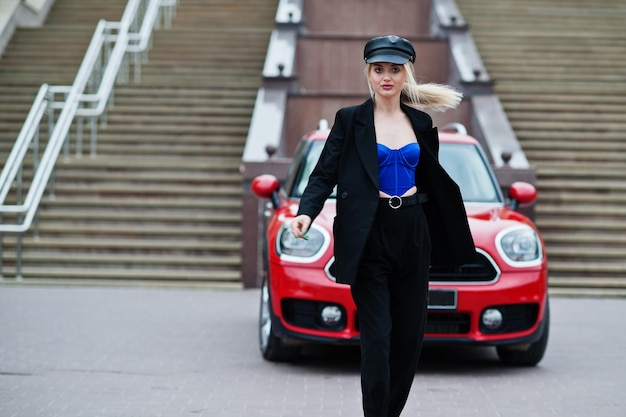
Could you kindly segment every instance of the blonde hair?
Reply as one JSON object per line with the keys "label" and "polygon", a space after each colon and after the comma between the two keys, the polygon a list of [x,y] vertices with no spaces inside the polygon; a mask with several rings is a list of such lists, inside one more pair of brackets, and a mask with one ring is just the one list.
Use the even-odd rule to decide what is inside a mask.
{"label": "blonde hair", "polygon": [[[457,107],[463,97],[462,93],[447,85],[432,83],[419,84],[415,77],[413,64],[409,61],[403,65],[407,75],[405,84],[402,89],[401,100],[404,104],[420,109],[430,109],[434,111],[443,111]],[[375,93],[373,88],[369,79],[369,74],[372,64],[367,64],[365,69],[369,91],[372,99],[375,99]]]}

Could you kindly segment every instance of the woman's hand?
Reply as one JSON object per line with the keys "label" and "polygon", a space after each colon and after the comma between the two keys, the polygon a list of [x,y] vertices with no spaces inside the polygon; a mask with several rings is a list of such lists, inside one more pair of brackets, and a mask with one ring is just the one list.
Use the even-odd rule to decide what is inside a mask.
{"label": "woman's hand", "polygon": [[312,220],[308,215],[303,214],[294,218],[290,225],[291,231],[296,238],[306,238],[305,234],[308,230],[311,224]]}

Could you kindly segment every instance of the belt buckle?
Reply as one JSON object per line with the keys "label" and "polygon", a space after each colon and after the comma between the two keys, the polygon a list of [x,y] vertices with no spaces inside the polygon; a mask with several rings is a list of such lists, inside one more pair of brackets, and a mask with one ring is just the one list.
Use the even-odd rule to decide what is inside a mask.
{"label": "belt buckle", "polygon": [[403,202],[401,197],[397,196],[394,196],[390,197],[388,202],[389,206],[393,209],[397,209],[401,207]]}

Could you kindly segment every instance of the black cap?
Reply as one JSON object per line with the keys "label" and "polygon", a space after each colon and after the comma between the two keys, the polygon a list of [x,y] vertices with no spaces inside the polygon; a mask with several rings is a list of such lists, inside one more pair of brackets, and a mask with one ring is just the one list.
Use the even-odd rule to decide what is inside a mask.
{"label": "black cap", "polygon": [[411,42],[404,38],[393,35],[371,38],[366,44],[364,50],[364,58],[366,63],[389,62],[395,64],[403,64],[408,61],[415,62],[415,51]]}

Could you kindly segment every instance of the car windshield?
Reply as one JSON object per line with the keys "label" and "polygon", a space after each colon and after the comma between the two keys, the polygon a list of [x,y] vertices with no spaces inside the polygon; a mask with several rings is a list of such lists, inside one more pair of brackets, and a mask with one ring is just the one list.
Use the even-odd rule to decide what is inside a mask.
{"label": "car windshield", "polygon": [[[464,202],[478,202],[483,203],[500,202],[501,198],[489,166],[478,146],[471,144],[449,143],[441,143],[439,154],[440,163],[452,178],[459,185]],[[302,166],[295,170],[298,176],[295,181],[292,196],[300,198],[307,184],[308,179],[318,160],[324,145],[324,141],[313,141],[306,154],[301,160]],[[335,190],[332,191],[331,198],[335,198]]]}
{"label": "car windshield", "polygon": [[453,180],[459,185],[464,202],[479,202],[483,203],[500,202],[501,198],[496,184],[490,168],[479,147],[473,144],[445,143],[440,143],[439,158],[440,163]]}

